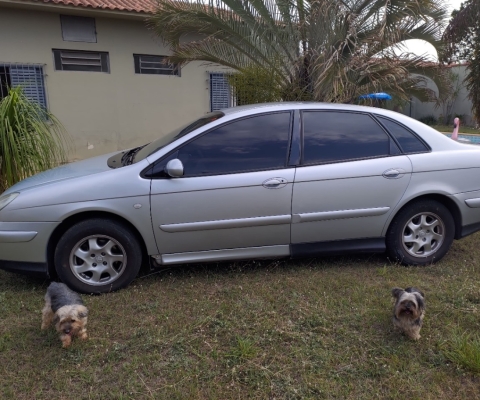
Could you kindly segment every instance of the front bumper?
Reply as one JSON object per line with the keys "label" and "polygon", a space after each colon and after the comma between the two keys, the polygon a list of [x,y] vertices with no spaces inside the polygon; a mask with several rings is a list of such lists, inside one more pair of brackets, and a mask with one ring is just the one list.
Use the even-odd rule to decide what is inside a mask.
{"label": "front bumper", "polygon": [[16,272],[43,274],[47,274],[47,245],[52,233],[59,223],[55,222],[0,222],[0,269]]}

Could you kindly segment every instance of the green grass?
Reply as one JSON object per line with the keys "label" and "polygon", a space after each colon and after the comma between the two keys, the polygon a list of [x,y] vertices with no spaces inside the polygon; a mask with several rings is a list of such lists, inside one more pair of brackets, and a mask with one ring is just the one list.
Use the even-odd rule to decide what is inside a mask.
{"label": "green grass", "polygon": [[[63,349],[55,331],[40,331],[41,313],[47,282],[0,271],[0,399],[187,399],[432,399],[447,398],[451,399],[480,398],[480,378],[475,369],[451,355],[464,348],[455,341],[464,333],[470,348],[480,329],[480,233],[455,242],[444,260],[434,265],[421,268],[409,268],[390,263],[381,255],[362,255],[286,261],[267,261],[170,267],[153,274],[145,273],[125,290],[101,296],[83,296],[90,310],[87,341],[75,341],[69,349]],[[393,302],[390,288],[411,286],[419,287],[426,294],[427,310],[420,341],[414,342],[395,332],[391,321]],[[469,360],[473,357],[468,353],[463,358]]]}
{"label": "green grass", "polygon": [[466,333],[454,333],[449,341],[446,345],[444,352],[447,358],[461,366],[475,373],[480,373],[480,340],[479,336]]}
{"label": "green grass", "polygon": [[[480,134],[480,129],[478,129],[461,125],[460,124],[459,133],[470,134]],[[442,125],[436,125],[430,126],[433,128],[441,132],[448,133],[452,133],[453,131],[453,123],[452,126]]]}

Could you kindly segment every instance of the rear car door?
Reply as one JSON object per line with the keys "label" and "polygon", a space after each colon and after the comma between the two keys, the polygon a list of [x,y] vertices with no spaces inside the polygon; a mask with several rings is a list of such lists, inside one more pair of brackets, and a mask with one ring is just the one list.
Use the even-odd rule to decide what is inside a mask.
{"label": "rear car door", "polygon": [[343,240],[379,238],[390,213],[402,197],[409,183],[412,170],[411,162],[382,126],[370,115],[366,113],[334,111],[312,111],[302,111],[303,139],[302,165],[297,169],[293,191],[292,214],[292,245],[310,243]]}
{"label": "rear car door", "polygon": [[[295,168],[287,166],[291,129],[292,112],[286,111],[262,114],[241,118],[224,124],[196,137],[159,161],[156,168],[160,173],[152,178],[151,195],[151,212],[156,241],[164,264],[197,260],[212,260],[225,258],[288,255],[289,250],[291,214],[291,200]],[[162,175],[163,167],[170,159],[178,158],[184,165],[184,177],[172,178]]]}

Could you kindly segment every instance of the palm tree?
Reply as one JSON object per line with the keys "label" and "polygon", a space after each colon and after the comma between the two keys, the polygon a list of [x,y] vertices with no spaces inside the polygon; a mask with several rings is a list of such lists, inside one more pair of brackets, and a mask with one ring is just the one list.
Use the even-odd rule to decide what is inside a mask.
{"label": "palm tree", "polygon": [[193,61],[202,61],[224,66],[241,73],[252,75],[261,70],[276,83],[275,88],[283,100],[311,100],[333,102],[352,102],[361,94],[378,91],[387,91],[405,101],[412,94],[424,101],[432,98],[434,92],[420,85],[428,76],[435,81],[440,90],[446,85],[439,64],[426,62],[426,56],[400,55],[404,40],[421,39],[431,44],[439,51],[441,47],[440,35],[446,12],[441,0],[211,0],[207,3],[203,0],[158,0],[158,8],[149,22],[158,35],[174,50],[168,62],[183,64]]}
{"label": "palm tree", "polygon": [[53,115],[36,103],[25,96],[21,86],[9,90],[8,95],[0,101],[0,194],[4,189],[25,178],[36,173],[56,166],[66,161],[68,146],[66,132],[62,125]]}

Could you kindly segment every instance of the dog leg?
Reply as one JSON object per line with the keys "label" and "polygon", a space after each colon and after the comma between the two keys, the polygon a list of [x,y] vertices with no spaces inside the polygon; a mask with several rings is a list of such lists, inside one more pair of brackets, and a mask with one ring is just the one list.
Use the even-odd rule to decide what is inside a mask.
{"label": "dog leg", "polygon": [[71,345],[72,341],[72,339],[70,335],[62,335],[61,334],[60,339],[62,342],[62,346],[63,348],[67,348]]}
{"label": "dog leg", "polygon": [[54,316],[54,314],[50,306],[50,304],[45,304],[45,306],[42,311],[42,322],[41,329],[43,330],[49,327],[51,324],[53,320]]}
{"label": "dog leg", "polygon": [[78,335],[80,339],[85,340],[88,338],[87,332],[85,328],[83,328],[79,333]]}

